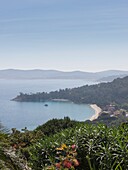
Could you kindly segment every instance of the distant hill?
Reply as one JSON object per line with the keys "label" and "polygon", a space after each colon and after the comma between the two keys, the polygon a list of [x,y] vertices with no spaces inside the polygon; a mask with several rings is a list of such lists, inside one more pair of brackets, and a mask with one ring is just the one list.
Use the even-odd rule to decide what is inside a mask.
{"label": "distant hill", "polygon": [[94,73],[90,72],[75,71],[67,72],[55,70],[41,70],[37,69],[33,70],[21,70],[11,69],[8,69],[4,70],[0,70],[0,79],[85,79],[91,81],[105,81],[103,80],[108,78],[106,77],[114,76],[118,77],[122,77],[122,75],[128,75],[128,71],[112,70],[105,71],[99,72]]}
{"label": "distant hill", "polygon": [[102,79],[96,80],[99,82],[110,82],[114,80],[114,79],[126,77],[128,75],[124,74],[126,75],[116,75],[100,78]]}
{"label": "distant hill", "polygon": [[61,90],[48,93],[43,92],[34,94],[24,94],[22,93],[14,99],[12,100],[23,102],[21,101],[32,102],[30,101],[35,102],[47,101],[55,99],[64,99],[77,103],[84,103],[89,104],[94,103],[102,107],[108,104],[115,103],[119,105],[123,105],[128,104],[128,75],[127,77],[115,79],[114,81],[106,83],[102,83],[94,85],[89,85],[91,86],[86,85],[81,87],[69,89],[63,89]]}

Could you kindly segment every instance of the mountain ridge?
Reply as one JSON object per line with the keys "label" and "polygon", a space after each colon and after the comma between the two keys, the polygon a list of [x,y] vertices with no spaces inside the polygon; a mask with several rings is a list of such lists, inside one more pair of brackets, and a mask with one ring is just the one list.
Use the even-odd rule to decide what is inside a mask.
{"label": "mountain ridge", "polygon": [[[111,78],[113,81],[113,78],[117,77],[122,77],[123,75],[127,76],[128,75],[128,71],[118,70],[109,70],[97,72],[89,72],[76,70],[74,71],[63,71],[55,70],[49,69],[51,70],[35,69],[28,70],[14,69],[3,69],[5,70],[0,70],[0,79],[84,79],[92,81],[96,81],[101,80],[106,81],[103,79],[106,79],[111,76]],[[113,77],[112,79],[112,75]]]}

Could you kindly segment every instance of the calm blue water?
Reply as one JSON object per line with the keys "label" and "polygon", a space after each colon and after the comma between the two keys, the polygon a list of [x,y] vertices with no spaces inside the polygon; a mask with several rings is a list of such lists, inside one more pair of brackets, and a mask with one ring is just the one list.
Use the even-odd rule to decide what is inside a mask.
{"label": "calm blue water", "polygon": [[40,125],[53,118],[63,118],[66,116],[70,117],[72,119],[81,121],[89,119],[94,113],[94,111],[89,105],[81,104],[77,104],[66,102],[47,102],[48,106],[49,107],[45,107],[43,101],[42,103],[26,102],[21,102],[10,101],[10,99],[14,98],[19,92],[30,93],[46,91],[48,92],[53,90],[57,90],[59,89],[76,87],[81,86],[87,84],[94,84],[91,82],[87,82],[84,80],[0,80],[0,120],[6,127],[10,129],[13,127],[18,128],[16,129],[21,129],[25,127],[28,127],[28,129],[33,129],[39,125]]}

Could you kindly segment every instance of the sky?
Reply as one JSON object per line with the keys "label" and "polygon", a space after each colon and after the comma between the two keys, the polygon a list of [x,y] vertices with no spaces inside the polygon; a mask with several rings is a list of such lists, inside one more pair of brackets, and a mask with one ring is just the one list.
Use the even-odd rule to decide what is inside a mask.
{"label": "sky", "polygon": [[78,70],[95,72],[105,70],[128,70],[128,0],[10,0],[0,0],[0,69],[7,69],[11,68],[16,69],[46,69],[44,70],[52,69],[66,71]]}

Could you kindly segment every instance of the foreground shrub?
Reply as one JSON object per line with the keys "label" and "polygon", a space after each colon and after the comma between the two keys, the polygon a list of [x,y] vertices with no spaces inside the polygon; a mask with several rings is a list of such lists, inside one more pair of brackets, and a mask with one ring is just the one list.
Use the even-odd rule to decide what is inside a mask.
{"label": "foreground shrub", "polygon": [[[123,126],[119,126],[118,128],[108,128],[107,126],[103,125],[93,126],[95,125],[80,125],[73,129],[74,128],[67,129],[59,133],[41,140],[37,144],[32,147],[30,152],[31,152],[30,162],[33,169],[40,170],[45,169],[53,163],[53,167],[55,167],[55,165],[57,157],[57,148],[58,148],[64,144],[69,147],[68,148],[68,149],[75,144],[76,147],[77,145],[76,151],[77,155],[75,155],[74,159],[75,159],[79,162],[79,166],[76,166],[75,169],[84,170],[127,170],[128,168],[128,125],[124,124]],[[60,157],[57,165],[60,166],[60,169],[63,169],[62,164],[63,160],[61,162]],[[68,152],[65,150],[66,155],[61,157],[65,160],[68,156]],[[70,163],[69,166],[71,166]]]}

